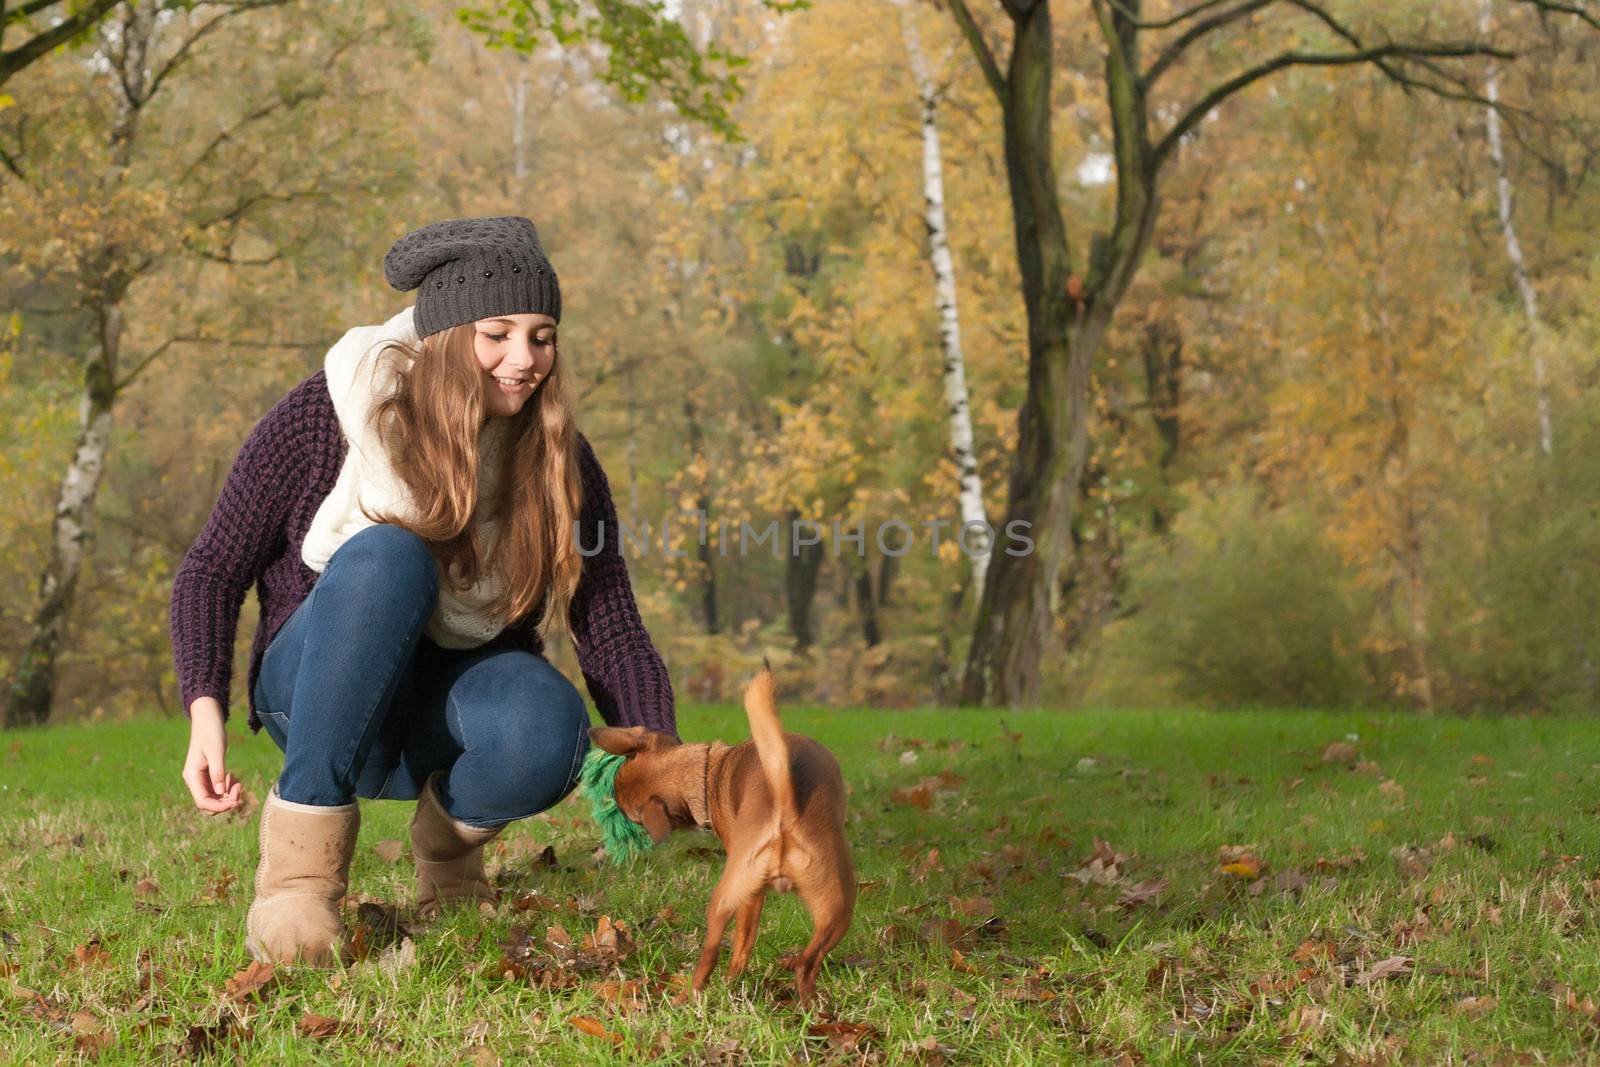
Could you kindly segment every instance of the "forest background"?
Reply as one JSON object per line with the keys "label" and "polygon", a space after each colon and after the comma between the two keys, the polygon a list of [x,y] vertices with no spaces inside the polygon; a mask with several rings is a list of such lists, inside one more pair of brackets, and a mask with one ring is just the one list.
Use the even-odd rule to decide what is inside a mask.
{"label": "forest background", "polygon": [[[803,6],[687,0],[673,10],[699,53],[743,56],[738,92],[698,118],[636,82],[609,80],[604,41],[549,39],[519,50],[448,3],[118,5],[95,27],[0,83],[0,484],[0,671],[8,682],[39,637],[64,499],[85,519],[56,656],[52,719],[179,712],[166,615],[172,578],[250,428],[351,326],[380,322],[411,300],[383,283],[381,255],[400,233],[441,217],[523,213],[534,220],[563,282],[562,355],[624,522],[656,539],[629,567],[647,627],[684,698],[727,700],[766,653],[793,701],[889,708],[956,701],[984,573],[952,540],[970,486],[994,527],[1006,512],[1030,360],[1001,117],[983,67],[945,4],[818,0]],[[1165,163],[1154,230],[1089,369],[1086,447],[1032,701],[1042,705],[1382,706],[1511,712],[1588,710],[1600,690],[1600,560],[1600,244],[1599,32],[1547,4],[1510,2],[1489,10],[1500,57],[1469,55],[1448,66],[1455,97],[1405,86],[1379,64],[1292,65],[1208,108]],[[1051,29],[1054,190],[1073,229],[1109,228],[1119,192],[1104,37],[1087,2],[1061,7]],[[1326,47],[1346,25],[1377,35],[1476,39],[1485,5],[1348,1],[1293,18],[1245,12],[1165,71],[1157,124],[1264,49]],[[822,540],[796,555],[719,544],[720,524],[814,521]],[[928,116],[938,130],[949,271],[930,253]],[[891,519],[916,531],[904,556],[883,553],[873,533]],[[680,507],[706,512],[710,538],[678,518],[661,552],[662,520]],[[951,404],[950,315],[958,316],[962,404]],[[1003,40],[1005,14],[973,4],[988,40]],[[250,597],[238,630],[241,679],[256,609]],[[972,462],[965,464],[955,409],[965,407]],[[94,378],[110,337],[117,373]],[[936,553],[923,522],[948,522]],[[564,639],[551,657],[578,677]],[[93,499],[72,496],[93,468]]]}

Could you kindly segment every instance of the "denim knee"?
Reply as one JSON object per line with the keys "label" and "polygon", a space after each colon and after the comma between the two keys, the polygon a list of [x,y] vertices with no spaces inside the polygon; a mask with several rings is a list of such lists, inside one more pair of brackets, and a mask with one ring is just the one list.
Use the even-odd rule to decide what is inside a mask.
{"label": "denim knee", "polygon": [[582,696],[569,684],[540,687],[538,707],[518,704],[505,707],[473,724],[468,753],[476,772],[474,784],[465,787],[451,781],[453,798],[464,810],[451,812],[462,821],[483,826],[501,824],[533,815],[552,807],[572,791],[588,747],[588,712]]}
{"label": "denim knee", "polygon": [[430,597],[437,596],[439,584],[438,566],[424,540],[414,532],[398,525],[379,523],[362,529],[350,536],[334,553],[324,571],[330,571],[336,563],[341,571],[350,568],[383,576],[385,585],[398,584],[425,589]]}

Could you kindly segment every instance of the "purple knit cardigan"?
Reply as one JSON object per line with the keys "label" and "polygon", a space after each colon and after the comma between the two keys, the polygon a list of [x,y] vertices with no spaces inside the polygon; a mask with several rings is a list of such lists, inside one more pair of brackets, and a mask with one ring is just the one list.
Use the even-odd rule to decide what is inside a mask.
{"label": "purple knit cardigan", "polygon": [[[253,695],[263,656],[274,636],[308,594],[319,575],[303,562],[300,551],[317,509],[336,483],[348,448],[322,370],[288,391],[260,420],[241,447],[209,519],[184,558],[173,582],[169,622],[183,709],[203,694],[217,698],[227,716],[237,620],[246,592],[254,582],[260,610],[247,677],[251,730],[261,729]],[[674,696],[665,666],[642,624],[620,550],[617,518],[607,479],[586,437],[578,434],[578,456],[582,489],[579,542],[587,553],[604,539],[604,549],[586,557],[568,616],[582,675],[602,719],[610,725],[639,725],[676,735]],[[507,628],[489,643],[543,654],[543,642],[536,631],[542,608]]]}

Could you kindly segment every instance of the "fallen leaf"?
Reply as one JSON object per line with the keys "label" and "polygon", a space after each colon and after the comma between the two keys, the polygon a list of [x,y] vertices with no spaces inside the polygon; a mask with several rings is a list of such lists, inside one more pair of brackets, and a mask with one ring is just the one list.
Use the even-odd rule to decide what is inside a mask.
{"label": "fallen leaf", "polygon": [[1410,957],[1400,956],[1392,956],[1376,963],[1355,978],[1355,984],[1366,985],[1392,977],[1402,976],[1410,971],[1412,961]]}
{"label": "fallen leaf", "polygon": [[952,910],[959,914],[974,918],[985,917],[995,914],[992,901],[986,897],[980,896],[966,899],[958,899],[952,898],[950,902]]}
{"label": "fallen leaf", "polygon": [[1303,963],[1318,959],[1333,959],[1335,954],[1335,945],[1331,940],[1321,939],[1309,939],[1302,942],[1300,946],[1291,954],[1291,959],[1296,962]]}
{"label": "fallen leaf", "polygon": [[569,1021],[573,1026],[585,1033],[610,1042],[614,1044],[621,1044],[624,1039],[621,1035],[609,1032],[600,1021],[591,1017],[583,1016],[571,1016]]}
{"label": "fallen leaf", "polygon": [[1153,879],[1138,883],[1123,891],[1117,901],[1118,907],[1131,908],[1155,901],[1168,888],[1168,881],[1164,879]]}
{"label": "fallen leaf", "polygon": [[225,984],[227,999],[240,1000],[252,995],[258,995],[265,988],[271,985],[275,979],[275,966],[271,963],[252,961],[246,968],[235,973]]}
{"label": "fallen leaf", "polygon": [[73,955],[67,961],[68,969],[110,966],[111,958],[109,953],[98,938],[93,938],[89,942],[76,946],[73,951]]}
{"label": "fallen leaf", "polygon": [[373,850],[379,858],[390,864],[397,863],[402,857],[404,850],[404,844],[399,840],[388,839],[381,840],[374,844]]}
{"label": "fallen leaf", "polygon": [[1224,863],[1220,866],[1221,872],[1249,881],[1254,881],[1260,878],[1262,874],[1262,865],[1259,859],[1251,855],[1246,854],[1238,857],[1230,862]]}
{"label": "fallen leaf", "polygon": [[857,1049],[863,1042],[881,1039],[881,1033],[874,1027],[868,1024],[842,1021],[817,1022],[809,1026],[807,1031],[811,1036],[825,1038],[830,1046],[843,1049]]}
{"label": "fallen leaf", "polygon": [[324,1039],[334,1036],[340,1031],[342,1024],[338,1019],[309,1012],[305,1012],[297,1024],[296,1030],[302,1035],[314,1039]]}
{"label": "fallen leaf", "polygon": [[1455,1010],[1459,1013],[1475,1018],[1483,1016],[1493,1011],[1498,1005],[1498,999],[1492,995],[1463,997],[1455,1003]]}
{"label": "fallen leaf", "polygon": [[896,789],[891,792],[891,800],[896,803],[912,806],[922,810],[931,810],[933,799],[932,789],[926,785],[919,784],[915,786]]}
{"label": "fallen leaf", "polygon": [[1322,763],[1333,763],[1352,764],[1358,759],[1358,751],[1355,745],[1344,741],[1336,741],[1329,744],[1325,749],[1322,755]]}
{"label": "fallen leaf", "polygon": [[415,968],[417,961],[417,952],[415,943],[411,937],[405,937],[398,943],[383,950],[378,959],[378,969],[380,973],[391,977]]}
{"label": "fallen leaf", "polygon": [[1288,1033],[1299,1035],[1309,1035],[1320,1031],[1329,1016],[1326,1010],[1314,1005],[1299,1005],[1291,1011],[1285,1021],[1284,1028]]}

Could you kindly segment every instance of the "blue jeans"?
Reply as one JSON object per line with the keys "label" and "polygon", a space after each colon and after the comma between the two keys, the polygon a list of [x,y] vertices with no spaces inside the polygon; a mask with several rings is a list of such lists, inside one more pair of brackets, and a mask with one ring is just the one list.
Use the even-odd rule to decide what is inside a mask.
{"label": "blue jeans", "polygon": [[499,826],[552,807],[572,790],[588,748],[586,703],[571,682],[544,658],[509,646],[501,638],[471,649],[444,649],[423,633],[438,595],[438,567],[421,538],[399,526],[378,523],[354,534],[335,551],[311,591],[275,636],[264,655],[254,694],[262,725],[286,756],[277,791],[283,800],[322,806],[346,804],[356,798],[415,799],[430,774],[445,772],[435,784],[446,813],[478,828]]}

